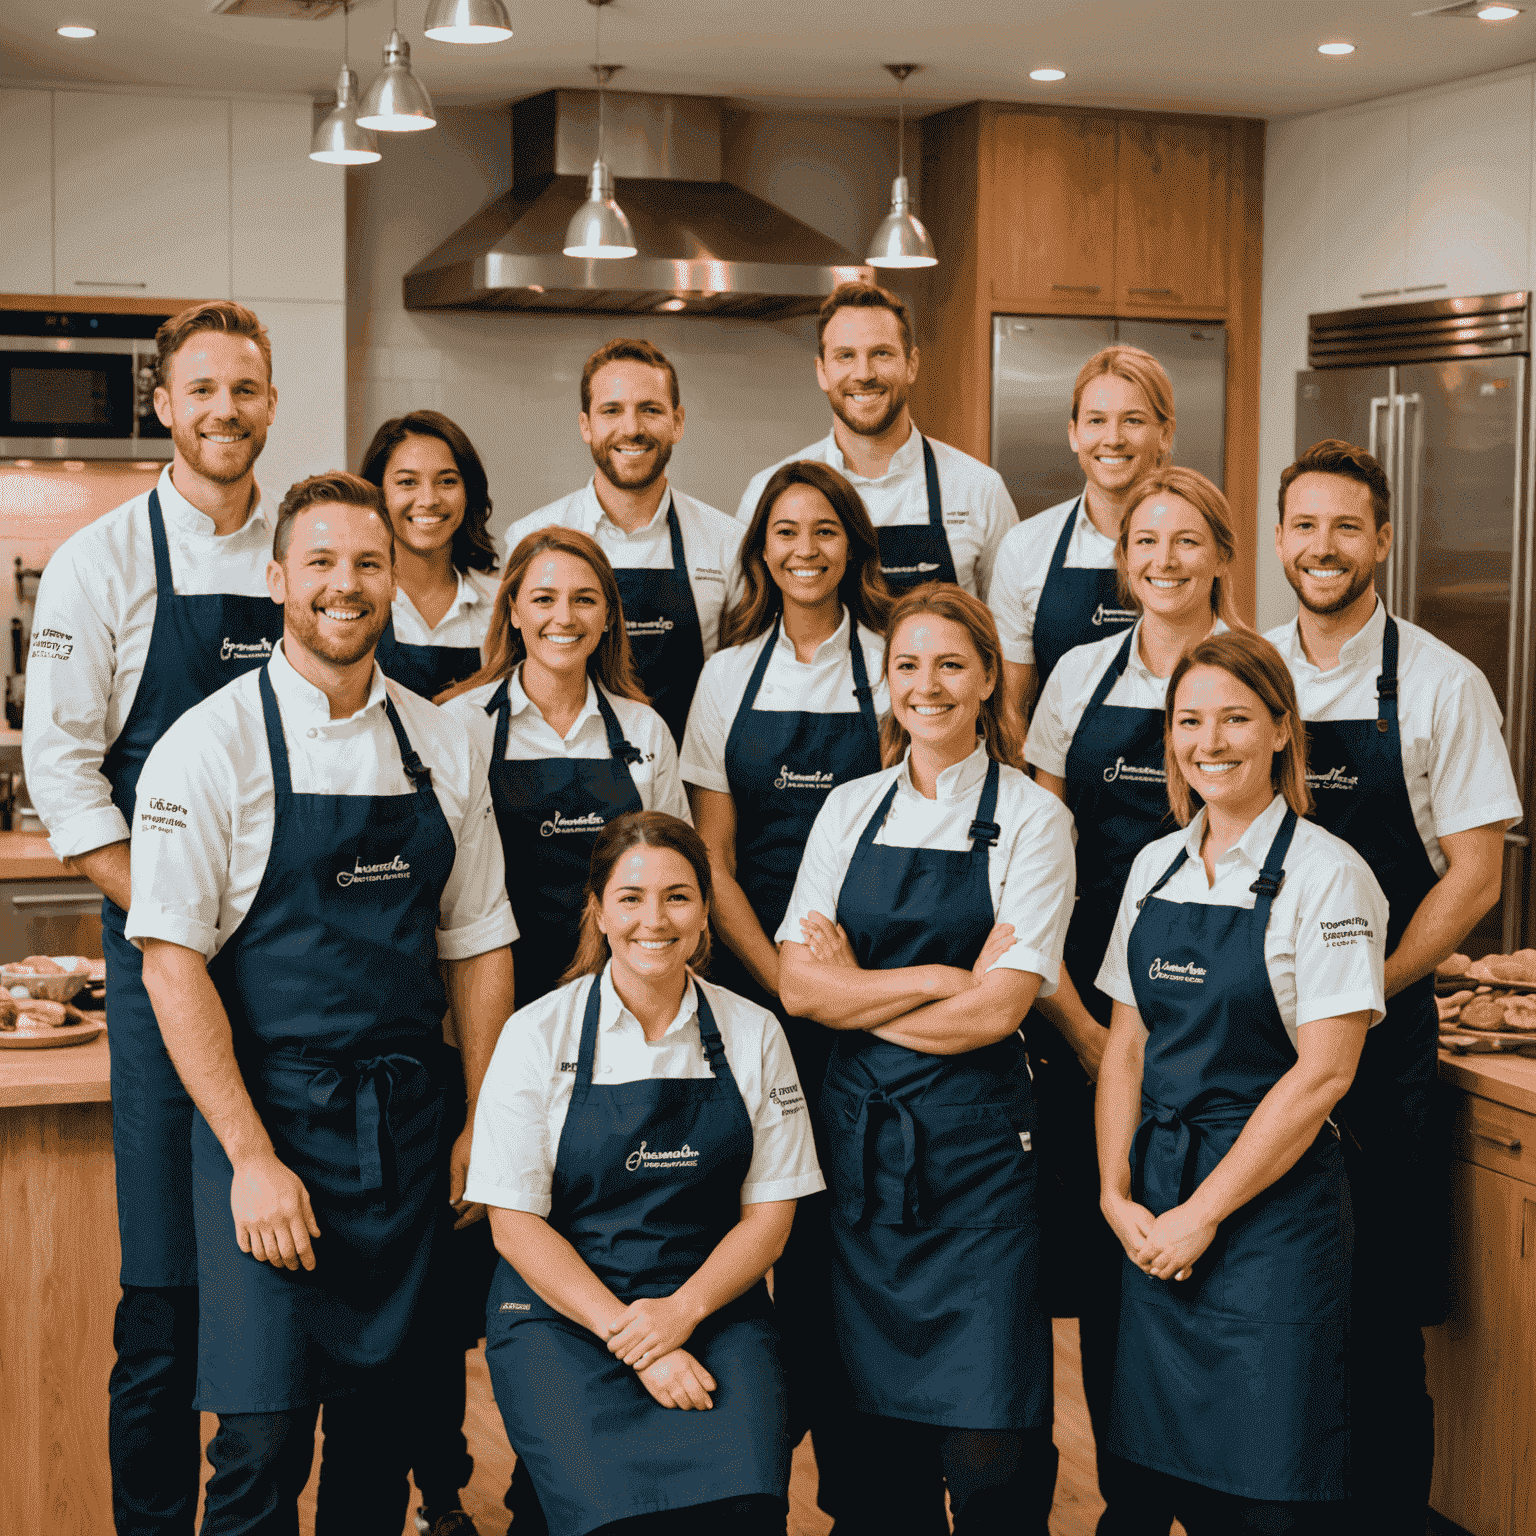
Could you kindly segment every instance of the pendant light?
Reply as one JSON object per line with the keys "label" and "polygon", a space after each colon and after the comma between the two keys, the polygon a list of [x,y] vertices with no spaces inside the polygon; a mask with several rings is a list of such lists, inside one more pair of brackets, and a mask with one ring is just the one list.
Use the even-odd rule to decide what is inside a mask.
{"label": "pendant light", "polygon": [[398,29],[398,0],[394,0],[393,26],[384,51],[382,71],[371,84],[360,105],[357,121],[364,128],[392,132],[409,132],[433,128],[437,122],[429,93],[411,71],[409,46]]}
{"label": "pendant light", "polygon": [[343,63],[337,79],[337,104],[314,131],[309,158],[323,163],[345,165],[373,163],[381,159],[374,133],[357,125],[357,107],[358,78],[349,66],[349,16],[351,0],[343,6],[344,28]]}
{"label": "pendant light", "polygon": [[614,179],[603,159],[604,125],[604,90],[607,82],[621,66],[606,66],[601,63],[600,26],[602,7],[613,0],[588,0],[597,10],[595,21],[595,62],[592,68],[598,79],[599,105],[597,154],[588,181],[588,198],[573,216],[568,226],[563,251],[569,257],[600,259],[620,259],[636,256],[637,248],[629,221],[614,198]]}
{"label": "pendant light", "polygon": [[431,0],[426,16],[424,30],[425,36],[436,41],[465,45],[481,45],[504,41],[514,34],[503,0]]}
{"label": "pendant light", "polygon": [[891,210],[876,231],[865,259],[868,264],[880,268],[908,268],[929,267],[938,264],[931,240],[924,226],[911,210],[909,187],[904,171],[904,82],[920,66],[912,64],[887,64],[886,68],[898,81],[898,174],[892,185]]}

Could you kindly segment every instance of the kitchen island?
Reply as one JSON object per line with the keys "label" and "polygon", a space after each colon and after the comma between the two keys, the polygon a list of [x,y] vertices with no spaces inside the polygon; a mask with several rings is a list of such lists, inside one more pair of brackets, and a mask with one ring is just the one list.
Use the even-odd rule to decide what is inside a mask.
{"label": "kitchen island", "polygon": [[0,1528],[32,1536],[101,1536],[112,1529],[107,1443],[107,1382],[113,1360],[112,1329],[118,1293],[119,1251],[112,1153],[108,1042],[105,1033],[85,1045],[38,1050],[0,1049],[0,1205],[7,1225],[0,1247],[0,1364],[4,1377],[4,1448],[0,1458]]}

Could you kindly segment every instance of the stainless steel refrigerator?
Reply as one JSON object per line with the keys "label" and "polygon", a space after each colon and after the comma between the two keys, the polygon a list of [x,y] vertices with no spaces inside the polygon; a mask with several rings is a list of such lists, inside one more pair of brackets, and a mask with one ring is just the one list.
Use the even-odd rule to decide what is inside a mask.
{"label": "stainless steel refrigerator", "polygon": [[1506,835],[1503,898],[1467,940],[1473,956],[1530,944],[1528,842],[1530,791],[1528,764],[1532,638],[1528,294],[1513,293],[1320,314],[1309,317],[1308,370],[1297,374],[1296,453],[1327,437],[1366,446],[1381,462],[1392,486],[1395,545],[1377,580],[1390,613],[1426,628],[1483,670],[1504,713],[1504,732],[1528,820]]}
{"label": "stainless steel refrigerator", "polygon": [[1176,409],[1175,462],[1198,470],[1221,487],[1223,472],[1226,339],[1224,326],[1185,322],[1066,317],[994,316],[992,338],[991,464],[1001,473],[1021,517],[1028,517],[1079,493],[1084,485],[1080,468],[1066,441],[1073,387],[1080,368],[1094,353],[1116,341],[1144,348],[1161,361],[1174,384]]}

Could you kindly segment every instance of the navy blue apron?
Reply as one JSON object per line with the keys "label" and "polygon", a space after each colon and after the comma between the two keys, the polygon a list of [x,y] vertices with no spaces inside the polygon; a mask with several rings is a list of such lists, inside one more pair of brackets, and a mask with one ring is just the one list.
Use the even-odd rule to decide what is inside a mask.
{"label": "navy blue apron", "polygon": [[[117,1208],[122,1257],[120,1279],[123,1285],[150,1287],[192,1286],[198,1282],[192,1227],[189,1141],[194,1106],[167,1054],[142,978],[142,952],[124,937],[126,914],[112,900],[103,898],[102,939],[106,959]],[[156,606],[148,653],[128,717],[102,762],[114,802],[133,831],[136,784],[150,749],[183,713],[250,669],[265,663],[283,632],[283,608],[268,597],[231,594],[178,595],[174,588],[163,516],[157,488],[148,495],[148,515],[156,577]]]}
{"label": "navy blue apron", "polygon": [[[667,1409],[656,1403],[632,1369],[610,1353],[604,1342],[542,1301],[518,1272],[502,1259],[493,1282],[487,1317],[487,1361],[509,1439],[527,1464],[552,1536],[577,1536],[628,1517],[756,1494],[786,1496],[790,1461],[776,1327],[763,1282],[707,1318],[683,1346],[717,1381],[710,1411]],[[569,984],[588,988],[572,1097],[557,1149],[549,1223],[622,1303],[670,1294],[694,1274],[739,1220],[741,1188],[750,1167],[755,1136],[703,988],[695,983],[700,1037],[713,1077],[598,1085],[592,1080],[602,990],[599,976]]]}
{"label": "navy blue apron", "polygon": [[[960,1055],[934,1055],[905,1048],[862,1031],[838,1032],[822,1094],[834,1241],[833,1312],[856,1405],[866,1413],[929,1424],[968,1428],[1023,1429],[1049,1426],[1052,1413],[1052,1344],[1049,1320],[1040,1303],[1033,1147],[1035,1111],[1024,1045],[1019,1035]],[[988,873],[989,849],[1002,833],[995,816],[1001,770],[990,762],[966,851],[876,845],[898,787],[894,781],[860,836],[840,891],[836,915],[864,969],[891,969],[936,963],[970,968],[995,923]]]}
{"label": "navy blue apron", "polygon": [[447,1220],[447,1144],[441,1133],[447,1050],[441,1034],[448,999],[438,971],[436,932],[441,898],[455,860],[455,839],[391,700],[384,705],[413,791],[393,796],[295,793],[278,705],[265,669],[259,684],[276,796],[271,851],[251,910],[208,967],[229,1017],[241,1073],[279,1158],[305,1182],[320,1229],[314,1271],[280,1269],[238,1250],[230,1207],[231,1163],[200,1113],[192,1125],[193,1181],[200,1288],[198,1409],[229,1413],[274,1412],[345,1394],[397,1352],[426,1277],[434,1236]]}
{"label": "navy blue apron", "polygon": [[669,496],[667,519],[672,565],[666,569],[615,568],[626,628],[636,666],[654,707],[681,746],[689,708],[705,661],[702,629],[688,574],[689,570],[674,499]]}
{"label": "navy blue apron", "polygon": [[[1289,1172],[1225,1220],[1187,1281],[1155,1280],[1125,1257],[1109,1449],[1118,1457],[1245,1499],[1286,1502],[1343,1499],[1349,1450],[1347,1361],[1352,1223],[1348,1185],[1337,1133],[1328,1124]],[[1132,1197],[1157,1216],[1185,1202],[1233,1146],[1257,1105],[1298,1059],[1273,996],[1264,956],[1264,936],[1298,818],[1289,809],[1266,855],[1253,909],[1151,899],[1189,858],[1183,847],[1141,905],[1128,942],[1129,971],[1142,1022],[1147,1030],[1142,1087],[1143,1116],[1131,1150]]]}
{"label": "navy blue apron", "polygon": [[[1401,1271],[1394,1265],[1395,1283],[1410,1293],[1412,1314],[1425,1326],[1445,1319],[1449,1226],[1449,1145],[1438,1096],[1438,1020],[1431,973],[1388,999],[1386,1018],[1368,1033],[1354,1083],[1339,1106],[1363,1252],[1395,1252],[1401,1232],[1412,1229],[1426,1238],[1414,1264]],[[1386,617],[1376,719],[1307,722],[1309,783],[1314,793],[1314,820],[1361,853],[1390,901],[1386,953],[1393,953],[1413,916],[1439,878],[1419,836],[1405,779],[1397,705],[1399,633],[1395,619]]]}
{"label": "navy blue apron", "polygon": [[497,716],[490,769],[492,801],[504,852],[507,889],[519,935],[512,948],[517,1006],[521,1009],[553,989],[576,952],[586,883],[595,842],[609,821],[645,807],[628,769],[642,754],[625,739],[617,717],[600,686],[593,685],[610,752],[607,759],[506,759],[511,704],[504,679],[484,708]]}
{"label": "navy blue apron", "polygon": [[[1108,704],[1107,696],[1128,667],[1138,631],[1128,632],[1098,684],[1074,732],[1065,767],[1065,798],[1076,822],[1076,900],[1066,940],[1064,966],[1090,1015],[1107,1028],[1112,1004],[1095,986],[1134,857],[1171,826],[1164,771],[1163,710]],[[1043,1279],[1052,1316],[1075,1316],[1099,1298],[1112,1310],[1120,1265],[1121,1246],[1101,1214],[1094,1120],[1094,1088],[1073,1052],[1052,1025],[1033,1012],[1024,1025],[1036,1074],[1035,1091],[1042,1127],[1040,1207],[1045,1246],[1052,1258]]]}
{"label": "navy blue apron", "polygon": [[1051,672],[1068,650],[1103,638],[1106,630],[1134,623],[1138,615],[1121,604],[1118,569],[1069,568],[1064,564],[1079,517],[1086,515],[1082,495],[1075,504],[1056,543],[1037,604],[1033,628],[1033,645],[1039,697]]}
{"label": "navy blue apron", "polygon": [[405,643],[396,639],[392,612],[377,645],[376,658],[385,675],[424,698],[431,699],[448,688],[473,676],[481,667],[481,651],[479,646],[455,646]]}
{"label": "navy blue apron", "polygon": [[928,519],[925,524],[881,526],[876,531],[883,574],[892,589],[899,592],[929,581],[959,582],[944,524],[941,491],[935,456],[927,439],[922,437],[925,473]]}

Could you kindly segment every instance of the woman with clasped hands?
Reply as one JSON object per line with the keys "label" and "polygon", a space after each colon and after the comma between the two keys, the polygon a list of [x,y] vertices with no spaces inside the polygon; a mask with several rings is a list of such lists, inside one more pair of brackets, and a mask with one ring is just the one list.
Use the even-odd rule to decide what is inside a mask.
{"label": "woman with clasped hands", "polygon": [[[1328,1116],[1351,1083],[1368,1027],[1383,1017],[1383,953],[1388,905],[1367,865],[1347,844],[1308,821],[1305,737],[1290,676],[1278,651],[1257,636],[1236,631],[1202,640],[1176,666],[1169,681],[1164,727],[1169,801],[1182,830],[1150,843],[1135,859],[1097,986],[1115,1002],[1096,1098],[1103,1212],[1126,1251],[1108,1450],[1159,1505],[1171,1506],[1190,1534],[1338,1530],[1348,1463],[1347,1361],[1352,1217],[1338,1134]],[[1192,817],[1192,789],[1205,803]]]}
{"label": "woman with clasped hands", "polygon": [[625,1536],[783,1535],[790,1454],[778,1338],[763,1278],[789,1236],[796,1199],[824,1188],[794,1064],[779,1023],[768,1011],[698,977],[708,958],[709,855],[687,823],[661,812],[637,812],[610,822],[595,842],[577,953],[561,987],[514,1014],[501,1036],[479,1099],[467,1198],[487,1204],[500,1262],[488,1305],[487,1363],[509,1437],[529,1471],[552,1536],[622,1529]]}

